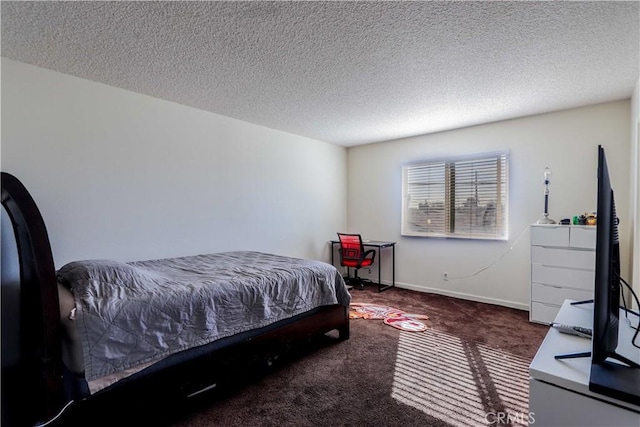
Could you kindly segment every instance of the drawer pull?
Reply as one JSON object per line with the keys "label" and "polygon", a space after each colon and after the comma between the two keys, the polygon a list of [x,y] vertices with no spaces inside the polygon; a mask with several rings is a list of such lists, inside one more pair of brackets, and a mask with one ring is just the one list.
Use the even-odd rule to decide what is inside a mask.
{"label": "drawer pull", "polygon": [[588,272],[593,271],[595,270],[591,269],[574,267],[570,267],[553,265],[543,264],[538,264],[546,268],[550,268],[567,270],[584,271]]}

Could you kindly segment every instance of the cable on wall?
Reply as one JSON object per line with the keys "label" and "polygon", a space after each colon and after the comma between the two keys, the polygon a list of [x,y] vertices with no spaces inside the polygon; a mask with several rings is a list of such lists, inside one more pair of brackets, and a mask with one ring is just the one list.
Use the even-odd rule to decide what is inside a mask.
{"label": "cable on wall", "polygon": [[449,276],[447,279],[448,281],[455,280],[471,278],[476,276],[482,272],[490,268],[496,264],[505,257],[508,253],[512,251],[517,244],[525,233],[530,227],[525,227],[524,229],[510,247],[494,261],[490,264],[484,267],[472,274],[464,276],[452,277]]}

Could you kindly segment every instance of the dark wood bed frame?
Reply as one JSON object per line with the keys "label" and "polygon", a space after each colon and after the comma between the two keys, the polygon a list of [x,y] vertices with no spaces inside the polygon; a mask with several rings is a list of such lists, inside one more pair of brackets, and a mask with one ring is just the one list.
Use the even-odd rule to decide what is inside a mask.
{"label": "dark wood bed frame", "polygon": [[54,418],[71,399],[83,405],[94,400],[107,400],[126,395],[127,399],[159,391],[167,399],[181,399],[194,395],[215,381],[224,365],[221,361],[234,359],[241,355],[247,355],[264,347],[338,330],[340,340],[349,339],[349,323],[348,308],[341,305],[326,306],[296,317],[293,321],[280,323],[273,327],[262,328],[239,338],[211,346],[211,351],[201,347],[198,351],[187,350],[180,353],[177,361],[159,369],[144,370],[95,394],[79,397],[66,385],[78,380],[64,367],[61,352],[61,325],[55,268],[50,243],[44,221],[35,202],[23,184],[15,176],[2,172],[1,177],[2,203],[11,221],[16,241],[20,273],[20,317],[19,322],[20,360],[17,366],[3,371],[2,380],[3,412],[5,404],[29,409],[21,411],[18,417],[9,418],[3,415],[3,422],[10,421],[12,425],[34,425]]}

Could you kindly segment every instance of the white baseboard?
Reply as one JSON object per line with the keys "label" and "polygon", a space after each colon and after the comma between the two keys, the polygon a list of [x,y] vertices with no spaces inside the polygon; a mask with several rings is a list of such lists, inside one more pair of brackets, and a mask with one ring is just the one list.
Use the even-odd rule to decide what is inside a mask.
{"label": "white baseboard", "polygon": [[[416,285],[398,282],[396,281],[395,287],[421,292],[431,293],[473,301],[498,305],[521,310],[525,311],[529,311],[529,305],[516,302],[492,298],[490,298],[464,293]],[[391,285],[390,281],[384,280],[381,282],[385,285]]]}

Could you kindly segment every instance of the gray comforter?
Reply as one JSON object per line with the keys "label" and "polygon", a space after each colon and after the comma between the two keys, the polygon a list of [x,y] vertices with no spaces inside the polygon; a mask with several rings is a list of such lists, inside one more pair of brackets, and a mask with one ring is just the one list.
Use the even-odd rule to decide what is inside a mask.
{"label": "gray comforter", "polygon": [[126,263],[104,260],[77,261],[67,264],[58,271],[58,281],[72,290],[77,308],[76,319],[84,355],[86,380],[91,380],[142,364],[158,360],[176,352],[238,333],[265,326],[323,305],[340,304],[348,306],[351,299],[341,276],[334,267],[323,262],[292,258],[257,252],[230,252],[159,260]]}

